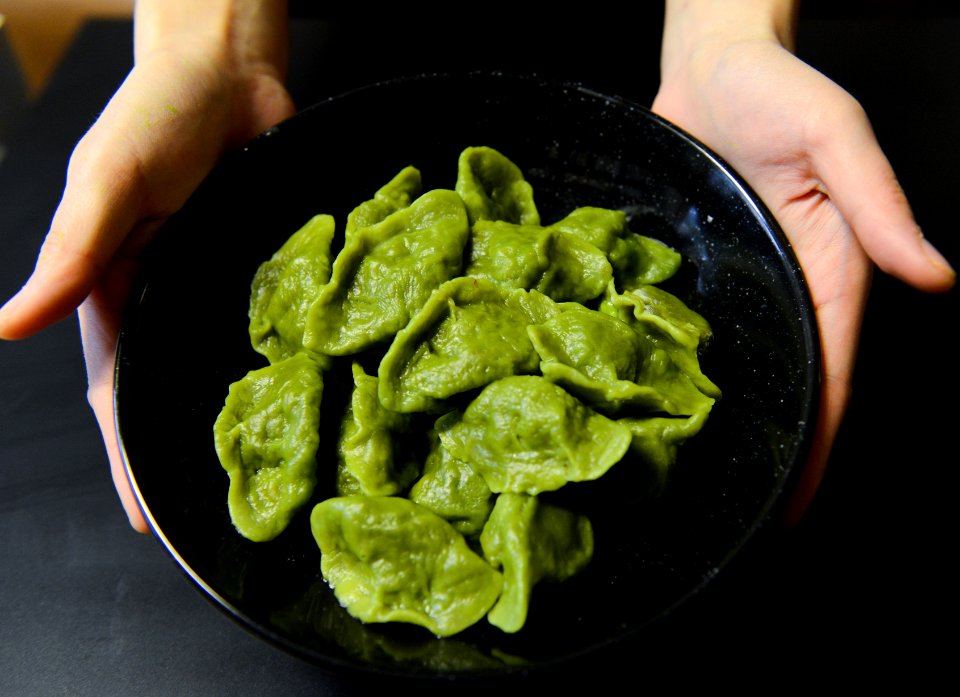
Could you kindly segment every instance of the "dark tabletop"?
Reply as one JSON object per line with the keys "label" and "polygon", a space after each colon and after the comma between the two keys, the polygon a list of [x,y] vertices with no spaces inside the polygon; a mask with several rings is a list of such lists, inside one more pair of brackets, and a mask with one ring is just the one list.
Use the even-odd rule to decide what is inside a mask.
{"label": "dark tabletop", "polygon": [[[675,665],[650,665],[628,646],[617,656],[597,661],[591,676],[624,677],[633,693],[650,683],[693,681],[707,687],[785,686],[835,681],[838,686],[932,685],[953,672],[956,596],[952,564],[955,553],[957,396],[954,333],[960,310],[957,292],[929,297],[885,276],[877,276],[868,307],[851,407],[820,493],[798,529],[779,532],[745,552],[712,585],[713,600]],[[199,594],[157,540],[130,530],[111,483],[99,431],[85,401],[85,379],[76,320],[71,318],[28,340],[0,347],[0,695],[267,695],[362,694],[372,683],[356,685],[280,651],[242,629]],[[806,14],[801,25],[799,55],[852,92],[864,106],[928,236],[957,265],[960,137],[960,16],[900,12],[858,17],[824,12]],[[42,98],[33,106],[0,165],[0,297],[10,296],[27,277],[63,187],[66,165],[73,146],[123,79],[132,62],[130,23],[98,20],[85,26]],[[294,22],[290,86],[299,106],[377,78],[423,69],[430,58],[444,66],[495,55],[526,40],[520,31],[464,48],[449,32],[420,33],[400,51],[383,57],[376,48],[396,38],[395,26],[350,33],[347,27],[300,18]],[[605,42],[578,40],[602,28],[579,23],[544,27],[548,40],[534,52],[517,50],[516,66],[573,79],[650,104],[657,85],[658,25],[621,27]],[[516,683],[497,687],[511,693]]]}

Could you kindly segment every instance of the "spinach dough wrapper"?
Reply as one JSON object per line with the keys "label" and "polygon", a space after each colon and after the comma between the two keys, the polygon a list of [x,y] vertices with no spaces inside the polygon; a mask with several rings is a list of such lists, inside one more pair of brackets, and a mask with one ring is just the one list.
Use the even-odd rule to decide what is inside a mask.
{"label": "spinach dough wrapper", "polygon": [[[429,509],[449,522],[457,531],[466,536],[479,535],[494,506],[494,495],[484,479],[467,463],[452,456],[435,434],[432,447],[425,461],[422,474],[410,490],[408,497],[413,501]],[[456,418],[457,414],[452,412],[438,420],[440,424],[449,418]]]}
{"label": "spinach dough wrapper", "polygon": [[355,496],[330,498],[316,505],[311,513],[311,529],[321,552],[321,571],[339,601],[351,615],[364,622],[404,622],[423,626],[439,637],[456,634],[483,618],[499,597],[502,586],[502,575],[470,548],[463,536],[446,521],[422,506],[402,497]]}
{"label": "spinach dough wrapper", "polygon": [[687,415],[709,408],[713,401],[699,389],[686,363],[680,364],[673,357],[680,351],[670,352],[651,342],[647,335],[636,330],[636,322],[630,323],[608,314],[578,305],[564,305],[562,313],[542,324],[529,327],[528,332],[541,360],[540,369],[544,377],[562,386],[604,413],[616,413],[627,407],[646,412],[659,412],[675,415]]}
{"label": "spinach dough wrapper", "polygon": [[710,412],[710,408],[705,408],[685,417],[666,417],[660,416],[619,418],[618,422],[630,429],[632,435],[631,450],[635,453],[649,466],[651,475],[650,487],[653,492],[664,489],[670,470],[677,460],[679,446],[701,430]]}
{"label": "spinach dough wrapper", "polygon": [[249,314],[249,331],[252,347],[273,363],[289,357],[303,349],[303,329],[309,309],[320,290],[329,280],[331,272],[330,246],[335,232],[335,222],[332,216],[320,214],[315,216],[300,229],[291,235],[269,260],[260,265],[252,281]]}
{"label": "spinach dough wrapper", "polygon": [[687,380],[705,396],[711,398],[711,403],[722,395],[719,387],[702,372],[699,360],[699,347],[712,336],[712,331],[707,321],[678,298],[665,290],[654,286],[643,286],[621,294],[610,290],[600,306],[600,311],[616,317],[636,328],[638,332],[645,336],[653,348],[643,372],[643,379],[649,382],[660,380],[672,380],[676,382]]}
{"label": "spinach dough wrapper", "polygon": [[441,407],[446,399],[469,390],[482,387],[499,378],[536,372],[539,358],[527,334],[527,327],[544,321],[557,311],[556,304],[540,292],[502,287],[486,279],[460,277],[442,285],[407,326],[399,332],[382,360],[379,369],[379,398],[386,408],[401,412],[429,411]]}
{"label": "spinach dough wrapper", "polygon": [[[619,298],[604,307],[608,312],[592,310],[579,305],[564,304],[560,314],[542,324],[529,327],[528,331],[541,359],[540,370],[544,376],[630,429],[633,436],[631,449],[651,467],[653,489],[662,488],[682,442],[699,432],[720,393],[700,370],[696,354],[700,338],[709,334],[709,328],[699,316],[685,308],[675,315],[664,309],[679,310],[656,289],[663,302],[659,307],[661,315],[648,318],[639,306],[641,295],[632,295],[633,300]],[[655,335],[643,329],[649,322],[657,327]]]}
{"label": "spinach dough wrapper", "polygon": [[438,430],[441,441],[452,456],[467,463],[482,476],[492,491],[531,494],[555,490],[571,482],[594,480],[601,476],[620,460],[630,447],[632,435],[628,427],[592,410],[561,388],[539,375],[506,377],[490,384],[466,407],[459,419],[451,419]]}
{"label": "spinach dough wrapper", "polygon": [[526,620],[533,586],[541,580],[562,581],[580,572],[590,561],[594,547],[592,526],[587,518],[559,507],[541,502],[537,496],[505,493],[499,495],[489,519],[483,529],[480,540],[484,558],[503,573],[503,590],[499,599],[488,615],[488,622],[508,633],[515,633],[522,628]]}
{"label": "spinach dough wrapper", "polygon": [[669,468],[676,459],[678,446],[701,430],[717,400],[722,396],[719,387],[703,373],[699,360],[699,349],[713,335],[709,322],[674,295],[655,286],[641,286],[621,294],[610,289],[600,306],[600,311],[617,318],[635,328],[648,344],[648,352],[644,366],[638,379],[653,384],[665,384],[664,391],[678,408],[668,412],[677,418],[667,418],[661,415],[646,416],[634,414],[620,420],[634,433],[632,449],[653,467],[656,486],[665,484]]}
{"label": "spinach dough wrapper", "polygon": [[320,353],[335,356],[354,354],[389,339],[407,324],[437,287],[460,273],[464,247],[470,230],[463,202],[454,191],[436,189],[422,195],[409,206],[395,211],[374,225],[356,230],[333,262],[331,281],[322,288],[308,312],[303,340],[305,348]]}
{"label": "spinach dough wrapper", "polygon": [[540,217],[534,201],[533,190],[518,166],[498,151],[490,147],[480,146],[467,148],[461,152],[458,161],[458,173],[455,189],[465,203],[471,226],[479,220],[497,220],[526,225],[540,225]]}
{"label": "spinach dough wrapper", "polygon": [[[544,580],[563,580],[583,570],[594,553],[593,528],[586,517],[542,501],[538,494],[600,477],[629,453],[648,464],[656,484],[664,485],[680,444],[701,429],[721,391],[701,371],[698,352],[712,334],[706,320],[656,284],[673,277],[682,261],[679,252],[628,229],[625,211],[585,206],[548,225],[542,225],[531,186],[515,163],[490,147],[469,147],[459,155],[455,188],[422,192],[421,171],[409,165],[348,214],[341,251],[332,259],[333,218],[318,214],[259,268],[250,289],[250,342],[270,363],[233,384],[213,430],[217,453],[230,478],[229,515],[240,534],[255,542],[274,539],[315,493],[324,376],[331,378],[329,394],[339,397],[340,376],[325,374],[351,362],[352,381],[335,447],[337,495],[315,505],[309,520],[321,554],[321,573],[340,604],[335,608],[365,622],[402,622],[420,625],[439,637],[457,634],[485,617],[503,632],[518,632],[526,622],[534,585]],[[425,419],[434,419],[430,433],[417,433]]]}
{"label": "spinach dough wrapper", "polygon": [[383,496],[399,494],[407,488],[419,473],[419,465],[410,453],[398,448],[395,434],[403,433],[409,428],[410,416],[386,410],[379,402],[376,376],[367,375],[358,363],[352,363],[354,386],[351,399],[342,423],[338,449],[337,491],[339,495],[376,495]]}
{"label": "spinach dough wrapper", "polygon": [[620,210],[586,206],[574,210],[551,227],[572,237],[580,239],[594,246],[606,255],[612,267],[617,287],[624,291],[641,285],[656,284],[665,281],[676,273],[682,261],[681,254],[655,239],[632,232],[628,229],[626,212]]}
{"label": "spinach dough wrapper", "polygon": [[416,167],[408,166],[403,169],[389,182],[375,192],[373,198],[360,204],[349,213],[345,227],[345,244],[348,244],[356,231],[379,223],[391,214],[409,206],[413,200],[422,193],[422,180],[420,171]]}
{"label": "spinach dough wrapper", "polygon": [[305,353],[299,353],[287,359],[250,372],[242,379],[230,385],[224,406],[214,425],[215,447],[223,467],[229,475],[228,508],[235,527],[245,538],[258,542],[273,539],[287,527],[292,517],[311,498],[316,482],[316,458],[319,442],[319,409],[323,391],[322,373],[318,364]]}
{"label": "spinach dough wrapper", "polygon": [[612,267],[605,254],[595,246],[552,226],[519,225],[502,221],[479,220],[472,228],[470,260],[465,273],[469,276],[486,277],[508,286],[536,290],[558,301],[589,302],[603,293],[613,277]]}

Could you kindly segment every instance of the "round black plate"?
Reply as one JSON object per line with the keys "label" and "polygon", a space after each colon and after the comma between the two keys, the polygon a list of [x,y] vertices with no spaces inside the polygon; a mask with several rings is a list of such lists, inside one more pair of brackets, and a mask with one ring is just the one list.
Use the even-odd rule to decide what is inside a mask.
{"label": "round black plate", "polygon": [[[168,222],[149,251],[136,297],[123,323],[116,367],[116,403],[119,434],[130,478],[152,529],[196,585],[241,625],[292,653],[334,669],[369,670],[380,674],[449,676],[528,671],[596,651],[670,621],[671,611],[702,590],[770,517],[806,454],[816,415],[820,364],[815,319],[802,274],[782,231],[743,181],[708,149],[641,106],[582,87],[508,74],[426,75],[366,87],[313,106],[226,157],[181,211]],[[362,625],[343,612],[319,576],[319,553],[310,535],[306,509],[274,542],[255,544],[242,539],[232,527],[226,507],[227,478],[213,449],[212,427],[231,383],[265,360],[251,350],[246,327],[250,283],[257,266],[314,213],[332,213],[341,227],[347,213],[408,164],[422,171],[425,189],[454,187],[459,151],[472,144],[493,146],[517,163],[532,184],[543,221],[549,223],[582,204],[628,210],[633,231],[658,238],[683,252],[683,269],[667,286],[711,322],[715,336],[702,355],[702,368],[724,391],[703,432],[683,446],[667,491],[655,498],[628,486],[584,487],[581,500],[594,525],[597,547],[593,563],[581,576],[560,584],[537,586],[525,628],[511,636],[481,622],[456,637],[439,640],[412,626]],[[336,438],[336,418],[332,417],[325,438]]]}

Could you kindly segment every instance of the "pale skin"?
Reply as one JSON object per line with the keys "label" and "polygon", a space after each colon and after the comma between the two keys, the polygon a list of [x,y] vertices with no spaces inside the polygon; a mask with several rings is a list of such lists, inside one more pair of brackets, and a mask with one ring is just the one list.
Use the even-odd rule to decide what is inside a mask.
{"label": "pale skin", "polygon": [[[861,321],[874,266],[925,292],[943,292],[955,284],[955,271],[922,236],[907,201],[862,109],[846,91],[793,56],[796,3],[785,0],[667,0],[660,87],[652,109],[707,143],[742,174],[769,207],[791,241],[810,286],[822,339],[823,391],[815,447],[784,519],[789,526],[799,520],[817,489],[848,402]],[[117,442],[112,401],[114,357],[120,317],[141,252],[163,220],[180,207],[223,153],[294,113],[294,105],[284,87],[287,10],[285,0],[138,0],[135,10],[135,66],[71,157],[63,196],[29,281],[0,311],[0,338],[23,339],[77,311],[89,381],[88,398],[102,431],[114,482],[131,525],[141,533],[150,530],[126,478]]]}
{"label": "pale skin", "polygon": [[903,192],[862,108],[846,91],[793,56],[797,3],[786,0],[667,0],[661,66],[661,85],[652,109],[702,139],[735,167],[758,193],[784,229],[796,253],[808,281],[821,335],[823,369],[820,414],[811,455],[785,515],[787,524],[796,524],[818,488],[850,397],[851,381],[863,314],[874,266],[927,293],[946,291],[955,284],[955,273],[946,260],[924,239]]}

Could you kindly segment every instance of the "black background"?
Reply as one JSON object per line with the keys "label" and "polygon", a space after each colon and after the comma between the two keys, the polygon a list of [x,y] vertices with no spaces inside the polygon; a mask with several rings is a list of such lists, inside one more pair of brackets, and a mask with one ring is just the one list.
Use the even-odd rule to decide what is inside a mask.
{"label": "black background", "polygon": [[[952,673],[951,631],[957,618],[951,559],[954,553],[956,380],[953,332],[958,316],[957,291],[930,297],[878,274],[866,316],[851,408],[819,494],[800,526],[750,550],[714,582],[714,603],[674,665],[651,665],[630,649],[593,665],[584,677],[610,686],[622,677],[631,691],[680,683],[709,687],[753,687],[776,691],[805,684],[931,686]],[[0,344],[0,695],[166,695],[355,694],[373,685],[355,685],[277,650],[239,628],[195,591],[157,541],[132,532],[116,499],[95,421],[84,400],[84,373],[76,321],[71,318],[24,342]],[[960,13],[900,3],[807,3],[801,24],[798,53],[861,100],[928,237],[956,264],[960,95]],[[506,63],[535,72],[569,78],[649,104],[656,90],[659,16],[615,27],[574,19],[531,26],[483,24],[484,36],[459,34],[455,25],[426,28],[294,20],[290,86],[299,106],[371,80],[437,67]],[[59,198],[70,152],[132,64],[131,28],[128,22],[106,21],[88,24],[13,140],[0,172],[0,296],[9,297],[26,278]]]}

